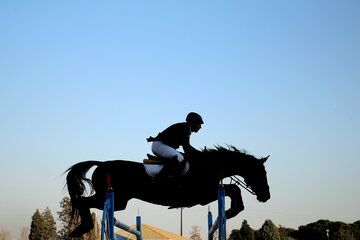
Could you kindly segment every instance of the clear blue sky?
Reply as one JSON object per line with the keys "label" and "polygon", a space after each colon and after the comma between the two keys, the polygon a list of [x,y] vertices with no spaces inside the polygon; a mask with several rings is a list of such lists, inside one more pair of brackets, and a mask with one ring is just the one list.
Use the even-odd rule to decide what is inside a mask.
{"label": "clear blue sky", "polygon": [[[150,145],[144,139],[159,132],[172,123],[183,121],[188,111],[197,111],[203,115],[205,122],[203,129],[192,137],[192,145],[197,148],[228,144],[242,148],[259,157],[271,154],[267,167],[272,197],[266,204],[258,203],[256,199],[243,191],[246,210],[229,222],[229,229],[239,227],[243,219],[247,219],[251,227],[258,229],[267,218],[275,223],[294,228],[321,219],[337,220],[352,223],[360,218],[359,162],[360,132],[360,1],[156,1],[132,1],[120,0],[98,1],[0,1],[0,190],[0,225],[10,228],[16,238],[21,226],[28,226],[36,209],[51,208],[55,217],[61,200],[67,193],[62,189],[66,179],[62,174],[71,164],[91,159],[99,160],[122,159],[141,161],[150,150]],[[133,223],[139,207],[144,222],[177,233],[179,212],[133,200],[120,216],[129,223]],[[184,235],[188,236],[191,225],[200,225],[205,234],[207,207],[195,207],[184,211]]]}

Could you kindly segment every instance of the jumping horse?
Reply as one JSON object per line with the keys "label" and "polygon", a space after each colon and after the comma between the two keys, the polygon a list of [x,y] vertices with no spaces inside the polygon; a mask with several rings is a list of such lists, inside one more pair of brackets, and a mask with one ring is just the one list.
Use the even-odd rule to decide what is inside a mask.
{"label": "jumping horse", "polygon": [[[241,176],[244,180],[245,187],[256,196],[258,201],[265,202],[271,198],[264,164],[268,157],[259,159],[247,153],[232,146],[224,147],[218,146],[212,149],[205,149],[194,154],[187,158],[190,168],[184,176],[178,177],[171,177],[157,181],[148,175],[143,163],[123,160],[118,160],[102,162],[98,161],[87,161],[78,163],[67,169],[67,186],[72,204],[72,219],[80,219],[80,223],[70,235],[72,237],[78,237],[91,230],[94,226],[91,217],[90,208],[103,209],[107,188],[107,178],[111,178],[111,185],[115,198],[115,211],[124,210],[129,200],[135,198],[154,204],[166,206],[170,208],[191,207],[198,204],[205,205],[217,200],[217,190],[221,179],[237,177],[234,183],[224,184],[225,193],[231,200],[230,208],[226,212],[227,219],[234,217],[244,209],[240,188],[238,186],[239,180],[237,176]],[[85,175],[93,166],[97,166],[93,172],[91,181]],[[92,191],[91,196],[85,196],[87,183]]]}

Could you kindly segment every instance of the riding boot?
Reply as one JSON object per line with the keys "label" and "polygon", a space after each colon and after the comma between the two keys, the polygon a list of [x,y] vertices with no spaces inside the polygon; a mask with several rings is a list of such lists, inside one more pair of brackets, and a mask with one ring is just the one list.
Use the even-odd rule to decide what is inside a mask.
{"label": "riding boot", "polygon": [[179,164],[180,164],[176,156],[175,156],[172,158],[164,160],[164,162],[162,170],[153,178],[154,182],[166,182],[164,181],[167,177],[168,179],[169,174],[173,175],[174,171],[175,173],[177,169]]}
{"label": "riding boot", "polygon": [[155,176],[151,179],[153,179],[153,182],[163,182],[168,176],[168,167],[167,165],[163,165],[163,167],[161,171]]}

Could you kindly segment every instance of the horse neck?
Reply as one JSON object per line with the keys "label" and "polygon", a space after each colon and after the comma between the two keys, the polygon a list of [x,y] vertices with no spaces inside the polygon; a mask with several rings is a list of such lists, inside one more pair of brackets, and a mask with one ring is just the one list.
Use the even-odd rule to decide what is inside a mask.
{"label": "horse neck", "polygon": [[192,163],[196,166],[196,172],[201,172],[201,175],[206,176],[206,175],[210,178],[216,179],[220,180],[221,178],[225,178],[236,175],[242,176],[252,170],[250,166],[251,161],[253,160],[251,156],[244,154],[245,155],[240,155],[236,153],[230,152],[209,152],[204,155]]}
{"label": "horse neck", "polygon": [[248,156],[244,156],[244,158],[240,159],[231,159],[229,155],[229,160],[228,158],[226,161],[222,161],[225,163],[221,166],[221,163],[219,169],[220,173],[219,174],[224,178],[232,176],[237,175],[244,177],[245,174],[249,173],[250,170],[251,172],[251,160]]}

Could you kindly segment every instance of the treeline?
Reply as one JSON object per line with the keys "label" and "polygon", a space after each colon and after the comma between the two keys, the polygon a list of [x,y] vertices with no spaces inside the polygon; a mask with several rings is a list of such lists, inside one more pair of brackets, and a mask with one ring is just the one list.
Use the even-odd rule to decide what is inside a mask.
{"label": "treeline", "polygon": [[296,230],[290,228],[286,228],[281,226],[277,227],[271,220],[266,220],[262,226],[259,230],[253,230],[249,225],[245,219],[242,224],[240,229],[233,229],[230,235],[229,240],[360,240],[360,221],[357,221],[351,224],[340,222],[334,222],[327,220],[320,220],[316,222],[301,226]]}
{"label": "treeline", "polygon": [[[266,220],[260,229],[255,230],[250,227],[246,220],[244,220],[240,229],[233,229],[228,240],[360,240],[360,220],[350,224],[336,221],[322,220],[299,227],[297,230],[281,226],[277,226],[270,220]],[[37,209],[33,215],[30,228],[23,228],[20,236],[20,240],[30,239],[31,240],[96,240],[100,238],[100,228],[95,213],[92,213],[93,220],[95,227],[88,233],[79,238],[68,238],[69,233],[73,231],[79,223],[79,219],[75,219],[71,225],[68,224],[71,216],[71,203],[69,197],[64,197],[60,203],[61,211],[57,212],[61,225],[59,230],[57,230],[57,225],[49,207],[42,212]],[[0,227],[0,240],[7,240],[11,239],[11,234],[8,230]],[[191,234],[191,239],[201,240],[199,231],[195,229]]]}

